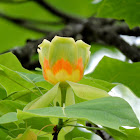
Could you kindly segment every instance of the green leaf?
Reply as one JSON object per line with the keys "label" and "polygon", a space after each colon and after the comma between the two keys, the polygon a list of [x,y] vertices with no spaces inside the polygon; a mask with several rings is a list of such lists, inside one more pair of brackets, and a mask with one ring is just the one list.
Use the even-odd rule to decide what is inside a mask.
{"label": "green leaf", "polygon": [[14,3],[18,2],[16,3],[20,2],[18,3],[22,2],[26,2],[31,0],[1,0],[0,2],[2,2],[13,3],[16,2]]}
{"label": "green leaf", "polygon": [[38,108],[48,107],[50,104],[51,102],[52,104],[52,102],[55,98],[58,92],[59,83],[57,83],[53,88],[43,95],[41,97],[37,98],[28,104],[24,109],[24,110],[28,110]]}
{"label": "green leaf", "polygon": [[8,134],[1,129],[0,130],[0,139],[3,140],[10,140],[8,139],[7,138]]}
{"label": "green leaf", "polygon": [[75,83],[73,82],[67,81],[69,85],[70,85],[74,92],[77,97],[78,95],[78,97],[86,100],[90,100],[98,98],[107,97],[110,95],[104,90],[100,89],[93,86],[84,85]]}
{"label": "green leaf", "polygon": [[44,80],[43,76],[39,74],[35,74],[23,68],[19,61],[16,57],[16,56],[11,53],[5,53],[7,54],[0,55],[0,82],[5,89],[6,89],[7,93],[7,95],[10,95],[15,92],[24,90],[28,90],[28,92],[33,92],[32,88],[36,88],[38,90],[40,89],[37,87],[41,87],[47,89],[47,90],[51,88],[53,86]]}
{"label": "green leaf", "polygon": [[116,140],[123,140],[127,138],[126,134],[124,134],[121,130],[117,131],[119,130],[115,130],[110,128],[105,128],[105,131],[110,135]]}
{"label": "green leaf", "polygon": [[21,104],[13,101],[7,100],[4,100],[0,101],[0,116],[1,116],[9,112],[16,112],[17,109],[23,109],[24,106]]}
{"label": "green leaf", "polygon": [[128,129],[121,127],[120,130],[127,135],[127,138],[123,139],[124,140],[132,140],[132,139],[136,140],[140,140],[140,129],[138,128],[128,128]]}
{"label": "green leaf", "polygon": [[3,86],[2,88],[0,84],[1,89],[0,87],[0,100],[6,98],[7,95],[5,89],[4,91]]}
{"label": "green leaf", "polygon": [[97,124],[114,129],[119,130],[119,127],[122,126],[130,126],[139,127],[139,122],[137,118],[129,104],[124,100],[118,97],[104,97],[106,98],[101,98],[84,102],[80,103],[65,107],[66,108],[56,107],[51,107],[36,109],[32,110],[22,111],[18,110],[17,117],[22,120],[33,117],[49,117],[68,118],[75,118],[79,119],[88,120],[96,124]]}
{"label": "green leaf", "polygon": [[42,75],[38,74],[31,73],[17,72],[21,77],[29,82],[34,82],[35,83],[45,81],[44,76],[43,78],[43,73]]}
{"label": "green leaf", "polygon": [[78,82],[81,84],[87,85],[101,89],[106,91],[107,92],[108,92],[118,84],[116,84],[110,83],[106,81],[98,79],[97,79],[90,77],[85,76]]}
{"label": "green leaf", "polygon": [[[62,128],[58,136],[58,140],[60,139],[61,140],[72,140],[78,138],[76,139],[81,138],[83,139],[84,137],[84,140],[91,140],[94,134],[95,133],[89,132],[91,131],[86,131],[86,129],[83,129],[75,127],[73,130],[68,133],[65,133],[67,132],[63,129]],[[77,125],[79,125],[78,123]]]}
{"label": "green leaf", "polygon": [[106,131],[114,138],[116,139],[114,140],[139,140],[140,138],[140,132],[139,128],[131,127],[123,128],[125,127],[120,127],[120,131],[118,131],[108,128],[106,128]]}
{"label": "green leaf", "polygon": [[[29,126],[33,127],[31,128],[34,129],[41,131],[40,130],[40,129],[47,125],[50,125],[51,123],[49,119],[47,118],[37,117],[33,117],[35,118],[30,118],[25,120],[25,121],[28,125]],[[52,132],[52,130],[54,126],[50,126],[48,127],[43,129],[44,132]],[[26,127],[25,124],[20,124],[21,127]]]}
{"label": "green leaf", "polygon": [[[33,100],[39,97],[40,93],[38,90],[34,89],[33,88],[33,92],[28,91],[30,90],[19,91],[21,92],[16,92],[12,94],[8,97],[6,99],[20,102],[26,105],[27,104]],[[44,94],[49,90],[40,89],[43,94]]]}
{"label": "green leaf", "polygon": [[30,127],[28,127],[24,133],[25,134],[22,134],[16,138],[10,140],[28,140],[32,139],[33,140],[37,140],[37,136],[31,129],[30,131]]}
{"label": "green leaf", "polygon": [[139,14],[138,9],[140,9],[140,1],[138,0],[122,0],[124,1],[120,0],[103,0],[101,3],[98,11],[97,14],[98,17],[110,18],[119,19],[119,20],[124,19],[132,29],[134,27],[136,26],[140,26],[140,12]]}
{"label": "green leaf", "polygon": [[48,90],[52,88],[54,86],[52,85],[46,81],[45,80],[42,73],[40,74],[31,73],[17,72],[16,70],[17,75],[18,74],[24,79],[28,82],[32,83],[34,87],[38,90],[40,89],[37,87],[41,87]]}
{"label": "green leaf", "polygon": [[10,53],[7,53],[0,55],[0,64],[11,69],[11,70],[16,71],[22,72],[31,73],[31,72],[22,67],[21,63],[19,61],[15,55],[13,53],[9,52]]}
{"label": "green leaf", "polygon": [[[2,18],[0,18],[0,30],[2,35],[1,38],[1,46],[5,46],[4,47],[0,47],[0,52],[2,52],[6,51],[15,46],[23,46],[25,43],[27,39],[37,39],[44,36],[44,34],[29,30],[15,24]],[[34,2],[32,1],[27,2],[18,4],[4,3],[0,3],[0,11],[12,17],[16,18],[31,19],[41,21],[56,21],[59,19],[55,16],[54,16],[51,14],[46,10]],[[32,23],[30,26],[34,26],[37,27],[42,28],[42,25],[37,25]],[[50,28],[47,23],[43,28],[46,29]],[[53,29],[56,30],[55,28],[58,27],[55,25]],[[58,28],[60,29],[60,27]]]}
{"label": "green leaf", "polygon": [[140,64],[139,62],[135,63],[131,63],[123,62],[119,60],[111,58],[105,56],[99,63],[97,67],[95,69],[93,73],[87,75],[87,76],[92,77],[99,79],[104,80],[108,82],[115,83],[121,83],[125,85],[131,89],[139,98],[140,96],[139,86],[140,80],[140,73],[139,75],[140,68]]}
{"label": "green leaf", "polygon": [[[26,40],[30,38],[35,39],[42,37],[43,35],[44,34],[40,33],[26,29],[8,21],[2,18],[0,18],[0,25],[1,35],[2,33],[1,38],[1,45],[5,47],[0,47],[0,52],[4,52],[11,49],[13,47],[22,46],[24,45]],[[2,9],[1,5],[3,4],[0,4],[0,10],[2,10]]]}
{"label": "green leaf", "polygon": [[4,115],[0,117],[0,124],[3,124],[13,122],[18,121],[16,112],[9,112],[11,113],[4,114]]}
{"label": "green leaf", "polygon": [[1,69],[0,72],[0,82],[2,86],[6,89],[7,93],[7,95],[9,95],[15,92],[27,89],[32,92],[30,89],[31,88],[35,87],[34,86],[34,85],[28,82],[19,76],[17,73],[12,70],[11,70],[8,68],[0,64],[0,68],[4,70],[2,71]]}
{"label": "green leaf", "polygon": [[69,106],[70,105],[75,104],[75,100],[73,90],[72,91],[71,87],[68,87],[67,89],[65,102],[65,106]]}
{"label": "green leaf", "polygon": [[76,128],[72,129],[74,130],[65,135],[65,139],[68,140],[74,140],[72,139],[77,140],[75,139],[84,140],[91,140],[93,135],[93,133],[89,132],[85,132],[84,130],[74,127]]}
{"label": "green leaf", "polygon": [[80,137],[78,138],[74,138],[71,140],[89,140],[82,137]]}
{"label": "green leaf", "polygon": [[[74,1],[76,0],[66,0],[68,1],[61,0],[57,1],[59,0],[55,0],[51,1],[53,0],[48,0],[51,5],[52,3],[52,6],[57,7],[57,9],[62,11],[66,13],[74,15],[74,16],[87,17],[91,16],[93,13],[93,8],[96,7],[92,4],[92,0],[81,0],[83,1],[79,0]],[[80,3],[80,8],[79,6]]]}

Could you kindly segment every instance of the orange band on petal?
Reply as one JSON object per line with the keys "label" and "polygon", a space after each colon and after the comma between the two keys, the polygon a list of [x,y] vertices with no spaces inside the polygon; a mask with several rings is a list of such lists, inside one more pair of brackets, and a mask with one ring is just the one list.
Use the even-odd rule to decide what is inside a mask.
{"label": "orange band on petal", "polygon": [[47,59],[45,57],[44,60],[44,70],[49,69],[50,69],[49,63]]}
{"label": "orange band on petal", "polygon": [[82,58],[81,56],[78,60],[78,62],[76,68],[77,69],[80,71],[80,76],[82,79],[83,75],[84,67]]}
{"label": "orange band on petal", "polygon": [[52,69],[53,73],[56,74],[61,70],[65,70],[67,73],[71,75],[72,73],[72,67],[70,63],[68,62],[70,61],[64,60],[63,58],[59,60],[54,64],[54,65]]}
{"label": "orange band on petal", "polygon": [[43,76],[45,80],[48,80],[46,73],[46,70],[50,69],[48,60],[45,58],[44,59],[44,65],[43,72]]}
{"label": "orange band on petal", "polygon": [[43,76],[45,80],[49,80],[48,79],[45,72],[43,70]]}

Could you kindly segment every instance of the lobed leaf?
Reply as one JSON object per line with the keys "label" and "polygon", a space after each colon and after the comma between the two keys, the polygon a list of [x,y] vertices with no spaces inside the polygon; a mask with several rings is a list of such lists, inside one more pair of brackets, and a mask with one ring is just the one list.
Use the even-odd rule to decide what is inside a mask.
{"label": "lobed leaf", "polygon": [[28,92],[35,92],[31,89],[36,88],[38,90],[40,89],[37,87],[41,87],[48,90],[49,89],[53,86],[44,80],[41,74],[36,74],[23,68],[19,61],[16,57],[16,56],[11,53],[5,53],[7,54],[0,55],[0,84],[4,87],[7,92],[7,94],[8,96],[16,92],[28,90]]}
{"label": "lobed leaf", "polygon": [[4,115],[0,117],[0,124],[3,124],[13,122],[18,121],[16,112],[8,112],[10,113],[4,114]]}
{"label": "lobed leaf", "polygon": [[79,119],[88,120],[96,124],[97,124],[114,129],[119,130],[119,127],[122,126],[130,126],[139,127],[139,122],[137,118],[129,104],[124,100],[118,97],[104,97],[106,98],[101,98],[84,102],[68,106],[64,108],[58,107],[51,107],[36,109],[31,110],[23,111],[18,110],[17,117],[22,120],[23,119],[25,119],[35,117],[47,117],[66,118],[75,118]]}
{"label": "lobed leaf", "polygon": [[140,26],[140,12],[139,14],[138,9],[140,9],[140,4],[139,0],[112,0],[114,1],[108,0],[102,0],[101,5],[100,3],[99,8],[97,14],[98,17],[111,18],[122,20],[123,19],[127,22],[131,29],[132,28],[136,26]]}
{"label": "lobed leaf", "polygon": [[139,98],[140,96],[139,86],[140,80],[140,73],[139,75],[140,67],[140,62],[132,63],[123,62],[119,60],[111,58],[105,56],[99,63],[98,65],[92,73],[87,75],[87,76],[92,77],[99,79],[104,80],[111,83],[120,83],[125,85],[131,89]]}
{"label": "lobed leaf", "polygon": [[6,100],[1,100],[0,103],[0,116],[1,116],[9,112],[16,112],[17,109],[23,109],[24,105],[14,101]]}

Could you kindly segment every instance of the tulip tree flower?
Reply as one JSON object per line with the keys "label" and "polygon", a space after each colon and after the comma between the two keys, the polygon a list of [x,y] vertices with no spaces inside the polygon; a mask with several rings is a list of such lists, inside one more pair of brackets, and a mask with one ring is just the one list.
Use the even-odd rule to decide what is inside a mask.
{"label": "tulip tree flower", "polygon": [[[81,40],[79,40],[75,42],[73,38],[55,36],[50,43],[47,39],[42,40],[44,41],[39,45],[38,54],[39,52],[39,59],[41,66],[43,70],[43,75],[46,81],[56,85],[55,87],[59,84],[56,84],[60,82],[60,83],[58,87],[58,91],[56,96],[53,100],[54,104],[60,103],[58,104],[62,106],[67,106],[73,104],[75,104],[75,101],[74,94],[68,83],[66,83],[66,81],[77,82],[81,80],[83,76],[84,70],[86,68],[90,55],[90,45],[89,45],[85,43]],[[63,128],[67,130],[64,131],[69,131],[73,129],[73,127],[69,127],[71,128]],[[71,120],[72,122],[71,124],[75,125],[76,121]],[[39,103],[35,104],[34,104],[33,108],[39,105],[37,104]],[[39,101],[41,104],[41,100],[43,99],[45,103],[44,97]]]}
{"label": "tulip tree flower", "polygon": [[65,82],[66,80],[74,82],[76,82],[80,81],[83,76],[84,70],[87,65],[90,55],[90,50],[89,52],[90,47],[91,46],[85,43],[81,40],[79,40],[75,42],[73,38],[55,36],[51,42],[45,39],[43,41],[39,46],[38,52],[39,54],[39,60],[43,70],[43,75],[45,79],[46,80],[51,83],[54,84],[55,84],[59,82]]}
{"label": "tulip tree flower", "polygon": [[[80,102],[109,96],[106,91],[93,86],[86,85],[75,83],[81,80],[83,76],[84,70],[86,68],[90,55],[90,45],[89,45],[85,43],[81,40],[79,40],[75,42],[73,38],[61,37],[55,36],[50,43],[47,39],[42,40],[44,41],[39,45],[38,54],[39,52],[39,59],[42,69],[45,80],[55,85],[54,86],[54,87],[48,91],[48,92],[37,98],[25,106],[24,110],[29,110],[39,108],[49,107],[50,105],[63,107],[71,105]],[[57,118],[52,120],[50,117],[51,122],[56,125],[58,121],[58,119]],[[71,119],[69,124],[75,125],[76,124],[76,120]],[[73,127],[68,128],[67,126],[65,129],[66,133],[67,132],[71,131]],[[64,120],[63,119],[59,119],[59,123],[58,124],[63,124]]]}
{"label": "tulip tree flower", "polygon": [[43,95],[30,103],[24,108],[24,110],[28,110],[38,108],[48,107],[51,103],[55,106],[64,106],[62,105],[68,106],[76,103],[75,98],[75,96],[83,101],[109,96],[106,91],[93,86],[79,84],[75,82],[80,81],[82,77],[90,56],[90,45],[89,45],[85,43],[81,40],[79,40],[75,42],[73,38],[61,37],[55,36],[50,43],[47,39],[42,40],[44,41],[39,45],[38,54],[39,52],[39,60],[43,70],[43,75],[45,79],[46,80],[51,83],[56,85],[53,88]]}

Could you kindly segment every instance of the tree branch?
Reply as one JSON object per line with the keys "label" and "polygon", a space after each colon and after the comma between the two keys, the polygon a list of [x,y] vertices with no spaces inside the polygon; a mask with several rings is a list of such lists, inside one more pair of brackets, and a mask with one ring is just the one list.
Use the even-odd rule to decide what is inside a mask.
{"label": "tree branch", "polygon": [[35,2],[45,9],[52,13],[53,14],[63,19],[64,20],[66,21],[64,22],[70,22],[68,21],[75,22],[79,22],[83,21],[83,20],[77,17],[75,17],[60,11],[54,7],[52,6],[47,2],[43,0],[36,0]]}
{"label": "tree branch", "polygon": [[[112,137],[103,130],[96,130],[92,129],[93,132],[102,138],[102,140],[114,140]],[[86,122],[86,126],[93,128],[91,127],[95,127],[99,128],[97,125],[89,123],[90,122]]]}
{"label": "tree branch", "polygon": [[[112,31],[118,34],[119,35],[137,36],[136,37],[140,36],[140,27],[136,27],[132,29],[130,29],[128,25],[122,20],[118,20],[105,18],[100,18],[90,17],[88,21],[89,22],[90,20],[90,24],[95,24],[97,27],[97,25],[104,28],[104,27],[108,29],[106,30]],[[96,20],[96,25],[95,23]]]}
{"label": "tree branch", "polygon": [[140,49],[135,46],[132,46],[130,45],[122,39],[114,29],[114,26],[101,26],[95,22],[94,23],[89,20],[86,24],[84,29],[82,33],[85,36],[84,41],[88,43],[95,42],[103,42],[103,43],[111,46],[112,45],[119,49],[122,53],[134,62],[136,62],[140,61]]}
{"label": "tree branch", "polygon": [[[68,37],[72,37],[76,39],[79,35],[79,34],[83,29],[83,25],[76,23],[70,23],[72,24],[68,24],[63,30],[56,32],[51,32],[45,37],[41,38],[37,40],[27,40],[26,45],[24,47],[20,47],[12,48],[12,49],[2,53],[5,53],[10,51],[14,54],[15,54],[23,66],[24,67],[27,69],[32,69],[32,70],[36,68],[36,67],[40,67],[40,66],[39,62],[33,62],[32,63],[31,58],[36,52],[37,54],[37,48],[38,46],[43,40],[45,38],[50,41],[52,40],[55,35]],[[80,39],[79,37],[78,39]]]}
{"label": "tree branch", "polygon": [[110,21],[98,18],[94,18],[94,20],[88,19],[88,22],[84,23],[84,22],[79,23],[75,22],[70,23],[61,30],[57,32],[51,32],[47,34],[48,35],[43,38],[41,38],[37,40],[28,40],[25,46],[16,48],[9,50],[11,51],[18,57],[24,67],[28,69],[35,69],[36,66],[40,66],[38,62],[32,62],[31,59],[32,55],[33,55],[36,53],[37,47],[42,41],[45,38],[50,41],[51,41],[54,36],[56,35],[66,37],[72,37],[76,40],[81,39],[90,44],[93,42],[96,43],[100,43],[98,42],[108,45],[112,45],[119,49],[122,53],[134,62],[136,62],[140,61],[140,49],[135,46],[132,46],[130,45],[122,39],[116,30],[114,30],[114,24],[116,27],[114,20],[112,24],[112,21]]}
{"label": "tree branch", "polygon": [[36,24],[49,25],[53,26],[56,25],[54,26],[59,25],[63,25],[64,24],[62,20],[58,21],[43,21],[30,19],[22,19],[24,20],[31,24]]}
{"label": "tree branch", "polygon": [[129,29],[128,25],[124,24],[120,25],[117,26],[115,25],[113,28],[114,32],[115,32],[120,35],[124,35],[133,36],[137,37],[140,36],[140,27],[136,27],[132,29]]}
{"label": "tree branch", "polygon": [[53,140],[57,140],[58,138],[58,134],[60,133],[56,132],[54,133],[53,134]]}

